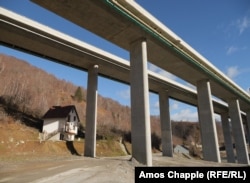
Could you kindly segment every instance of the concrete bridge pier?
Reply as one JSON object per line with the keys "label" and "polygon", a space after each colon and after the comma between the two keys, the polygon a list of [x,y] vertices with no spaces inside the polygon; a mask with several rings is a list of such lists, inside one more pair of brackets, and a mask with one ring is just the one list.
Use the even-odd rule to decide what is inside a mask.
{"label": "concrete bridge pier", "polygon": [[135,41],[130,44],[130,65],[131,69],[130,73],[131,91],[131,126],[132,148],[132,155],[135,159],[141,163],[145,164],[148,166],[152,166],[152,161],[151,138],[150,116],[149,109],[149,89],[148,82],[147,59],[147,44],[146,39],[142,38]]}
{"label": "concrete bridge pier", "polygon": [[95,157],[96,155],[96,133],[97,113],[97,101],[98,89],[97,91],[98,83],[98,65],[95,65],[88,69],[88,76],[87,93],[87,97],[86,116],[86,123],[85,136],[85,140],[84,155],[90,157]]}
{"label": "concrete bridge pier", "polygon": [[224,141],[227,157],[227,161],[230,163],[235,163],[235,157],[234,153],[232,140],[231,133],[231,129],[229,123],[228,117],[228,113],[226,112],[222,114],[221,113],[222,129],[223,129]]}
{"label": "concrete bridge pier", "polygon": [[250,109],[249,112],[248,110],[246,114],[247,116],[247,127],[248,139],[249,147],[250,145]]}
{"label": "concrete bridge pier", "polygon": [[162,140],[162,155],[164,156],[173,157],[173,152],[172,135],[171,122],[170,118],[169,105],[169,97],[167,91],[163,90],[159,92],[160,113],[161,128]]}
{"label": "concrete bridge pier", "polygon": [[229,109],[229,113],[231,120],[232,127],[236,150],[237,159],[238,163],[247,164],[249,164],[249,160],[248,153],[245,136],[240,110],[239,102],[238,99],[232,99],[228,101]]}
{"label": "concrete bridge pier", "polygon": [[201,131],[201,135],[204,159],[208,161],[221,162],[219,151],[218,142],[218,140],[216,128],[214,116],[214,113],[211,96],[210,82],[207,80],[201,80],[197,82],[198,102],[198,110],[199,120]]}

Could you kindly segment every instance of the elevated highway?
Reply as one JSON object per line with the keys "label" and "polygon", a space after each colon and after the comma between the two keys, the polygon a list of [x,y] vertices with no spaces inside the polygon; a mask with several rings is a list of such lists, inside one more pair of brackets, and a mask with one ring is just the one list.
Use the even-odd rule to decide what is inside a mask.
{"label": "elevated highway", "polygon": [[[93,66],[98,66],[97,71],[99,75],[124,83],[131,84],[131,69],[130,62],[113,55],[74,38],[31,20],[1,8],[0,11],[0,28],[1,32],[0,39],[1,44],[10,47],[46,58],[53,61],[83,70],[88,71],[90,76]],[[194,90],[163,77],[147,70],[146,72],[149,86],[148,89],[155,93],[159,93],[160,98],[161,110],[162,131],[163,137],[163,145],[166,138],[166,146],[163,154],[171,156],[172,151],[171,146],[172,146],[171,139],[171,129],[168,104],[166,103],[169,97],[195,106],[199,106],[198,97],[198,93]],[[229,116],[229,108],[226,103],[215,100],[210,100],[213,104],[213,112],[223,115],[227,125],[228,123],[227,119]],[[96,89],[88,91],[88,95],[96,90]],[[244,118],[246,113],[242,111]],[[90,123],[96,123],[95,119]],[[94,104],[88,102],[90,106]],[[91,137],[96,136],[91,133]],[[92,152],[90,156],[94,156]],[[92,145],[90,149],[94,146]]]}
{"label": "elevated highway", "polygon": [[250,109],[250,98],[249,94],[240,88],[237,84],[232,81],[214,66],[205,58],[196,51],[183,40],[175,34],[148,12],[132,0],[86,0],[64,1],[56,0],[52,2],[49,0],[32,0],[32,1],[86,29],[100,36],[129,51],[130,51],[130,43],[143,37],[147,40],[147,49],[148,61],[149,61],[163,69],[174,74],[192,84],[196,86],[197,85],[197,81],[207,79],[210,81],[211,89],[212,94],[217,97],[226,102],[232,98],[238,98],[240,103],[241,109],[246,112]]}
{"label": "elevated highway", "polygon": [[[72,37],[27,18],[14,13],[0,7],[0,17],[1,25],[0,23],[1,34],[0,41],[2,45],[29,53],[64,65],[86,71],[94,65],[98,65],[98,75],[126,84],[130,84],[129,74],[130,72],[130,65],[129,61],[123,59]],[[170,97],[185,103],[195,106],[197,106],[197,93],[195,90],[164,77],[151,71],[148,71],[149,77],[149,90],[155,93],[158,93],[162,90],[167,90]],[[228,111],[228,107],[226,103],[217,100],[213,100],[215,107],[215,113],[220,114]]]}

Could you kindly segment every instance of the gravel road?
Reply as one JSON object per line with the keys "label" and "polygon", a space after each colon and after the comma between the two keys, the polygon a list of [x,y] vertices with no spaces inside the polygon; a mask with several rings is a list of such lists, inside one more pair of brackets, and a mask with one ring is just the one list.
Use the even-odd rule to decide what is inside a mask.
{"label": "gravel road", "polygon": [[[57,182],[64,183],[69,182],[76,183],[80,182],[97,183],[127,183],[134,182],[134,170],[135,166],[140,166],[137,162],[132,160],[130,156],[106,158],[89,158],[81,156],[68,156],[64,157],[46,157],[28,160],[10,161],[0,161],[0,183],[26,183],[30,182],[35,183],[45,183],[49,182],[52,183]],[[245,166],[240,164],[218,163],[208,162],[200,160],[194,160],[176,156],[172,158],[166,157],[162,157],[161,154],[154,154],[153,159],[153,166],[195,166],[199,167],[204,166],[220,166]]]}

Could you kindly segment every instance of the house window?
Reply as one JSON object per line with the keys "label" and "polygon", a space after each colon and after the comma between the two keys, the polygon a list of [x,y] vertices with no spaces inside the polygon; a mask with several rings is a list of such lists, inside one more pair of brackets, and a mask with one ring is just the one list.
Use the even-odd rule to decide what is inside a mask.
{"label": "house window", "polygon": [[74,116],[74,121],[76,121],[76,116]]}
{"label": "house window", "polygon": [[68,123],[70,120],[70,115],[68,115]]}

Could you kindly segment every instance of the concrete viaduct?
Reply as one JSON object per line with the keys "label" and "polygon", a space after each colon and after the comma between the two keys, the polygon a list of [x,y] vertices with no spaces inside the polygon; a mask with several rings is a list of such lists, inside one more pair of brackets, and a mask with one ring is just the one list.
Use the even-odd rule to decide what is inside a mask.
{"label": "concrete viaduct", "polygon": [[[95,157],[95,151],[96,116],[97,76],[100,75],[131,85],[131,93],[132,151],[132,156],[140,162],[152,166],[152,161],[148,99],[148,94],[149,90],[159,94],[162,135],[163,152],[163,156],[172,156],[172,146],[171,127],[168,102],[168,98],[170,97],[198,107],[199,117],[202,137],[204,160],[220,162],[220,158],[213,112],[220,114],[222,118],[223,130],[227,152],[228,162],[235,162],[235,156],[233,152],[232,143],[228,118],[231,118],[238,163],[249,164],[249,160],[242,119],[246,121],[249,127],[250,115],[249,110],[250,104],[249,95],[227,78],[207,61],[183,42],[187,47],[180,49],[174,44],[169,48],[158,40],[152,42],[150,39],[156,39],[144,33],[144,38],[135,39],[135,42],[132,41],[128,44],[131,55],[130,65],[129,62],[64,34],[26,18],[1,8],[0,11],[0,27],[1,33],[0,38],[1,44],[49,59],[56,62],[80,69],[88,71],[87,110],[85,155]],[[148,51],[150,54],[149,43],[151,44],[152,49],[160,49],[158,52],[162,53],[167,60],[162,61],[166,66],[161,68],[165,68],[171,60],[179,63],[173,67],[179,67],[175,74],[182,71],[186,74],[192,70],[197,78],[197,82],[191,82],[194,78],[186,80],[196,85],[198,92],[147,70],[146,65]],[[96,6],[107,11],[106,14],[115,13],[108,8],[112,8],[101,3],[101,8],[96,1],[85,1],[92,7]],[[195,59],[201,64],[205,64],[207,72],[191,64],[188,59]],[[194,52],[192,57],[185,51],[183,54],[177,53],[170,49],[178,50],[180,52],[186,49],[190,49]],[[222,102],[212,99],[211,94],[212,93],[226,102]],[[145,30],[136,28],[137,25],[132,24],[140,33]],[[209,75],[215,72],[218,78],[214,78]],[[156,58],[156,64],[162,58]],[[154,54],[158,57],[162,54]],[[215,90],[214,94],[211,90]],[[178,44],[183,43],[179,41]]]}

